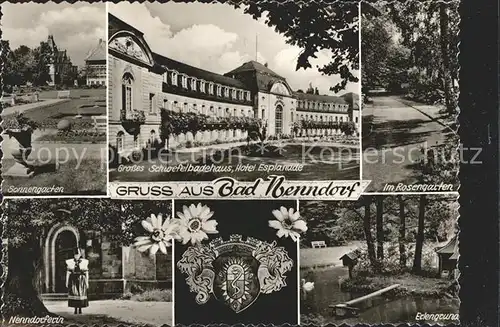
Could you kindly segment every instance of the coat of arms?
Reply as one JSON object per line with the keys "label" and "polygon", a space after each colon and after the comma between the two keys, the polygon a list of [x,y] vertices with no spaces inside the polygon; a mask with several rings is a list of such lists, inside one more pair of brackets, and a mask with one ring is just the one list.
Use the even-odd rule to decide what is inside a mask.
{"label": "coat of arms", "polygon": [[198,304],[204,304],[209,300],[211,295],[228,305],[234,312],[238,313],[246,309],[253,304],[261,293],[266,294],[279,291],[286,286],[285,275],[293,266],[293,262],[283,247],[276,246],[276,242],[269,243],[249,237],[244,241],[240,235],[231,235],[229,241],[224,241],[220,238],[214,240],[207,245],[198,245],[189,247],[184,253],[177,265],[182,272],[187,275],[186,281],[192,292],[197,293],[195,299]]}

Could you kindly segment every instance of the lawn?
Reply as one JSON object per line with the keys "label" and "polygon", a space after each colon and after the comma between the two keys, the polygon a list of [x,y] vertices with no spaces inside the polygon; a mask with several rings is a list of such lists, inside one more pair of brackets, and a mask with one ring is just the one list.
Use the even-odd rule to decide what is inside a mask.
{"label": "lawn", "polygon": [[[23,178],[3,177],[2,192],[5,195],[33,195],[33,190],[24,193],[24,188],[29,187],[62,187],[62,192],[56,194],[67,195],[99,195],[106,194],[106,187],[107,183],[106,176],[106,170],[101,168],[101,161],[98,159],[83,159],[77,169],[77,160],[71,160],[66,163],[60,165],[59,169],[55,172],[43,172],[36,174],[31,178]],[[14,163],[14,159],[2,159],[2,170],[7,171]],[[44,195],[42,193],[37,195]]]}
{"label": "lawn", "polygon": [[91,131],[90,132],[84,131],[72,131],[68,132],[59,132],[56,134],[45,134],[36,139],[37,142],[63,143],[68,143],[72,144],[79,143],[91,143],[95,144],[102,143],[104,144],[107,140],[105,132],[96,133]]}
{"label": "lawn", "polygon": [[[105,98],[106,96],[106,89],[104,88],[101,88],[97,89],[70,89],[70,98],[96,97],[100,97]],[[49,91],[45,91],[39,92],[39,97],[42,99],[52,99],[57,98],[57,97],[59,90],[47,90]]]}
{"label": "lawn", "polygon": [[[136,164],[137,167],[142,167],[140,172],[134,172],[114,171],[110,172],[110,180],[115,181],[209,181],[224,176],[230,176],[240,181],[253,181],[258,178],[266,178],[270,175],[283,175],[289,180],[359,180],[359,151],[355,148],[351,153],[340,151],[337,146],[331,147],[309,145],[289,144],[284,146],[281,152],[282,156],[264,157],[241,155],[226,155],[221,158],[214,151],[207,154],[199,152],[183,152],[170,154],[163,156],[161,162],[160,159],[144,161]],[[184,172],[151,172],[155,167],[162,166],[166,167],[181,164],[187,165],[189,163],[196,166],[211,165],[228,168],[232,172],[208,172],[204,173]],[[257,166],[262,165],[280,165],[289,166],[302,164],[304,168],[300,171],[258,171]],[[256,167],[255,171],[238,171],[234,169],[239,165],[251,165]]]}

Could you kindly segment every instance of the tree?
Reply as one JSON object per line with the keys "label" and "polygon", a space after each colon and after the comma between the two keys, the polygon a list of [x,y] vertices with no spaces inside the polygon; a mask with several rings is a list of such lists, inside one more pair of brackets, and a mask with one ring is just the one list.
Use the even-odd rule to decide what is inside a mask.
{"label": "tree", "polygon": [[170,213],[170,202],[130,201],[118,201],[107,199],[94,199],[71,198],[67,199],[19,199],[7,201],[4,206],[4,232],[3,237],[8,239],[8,271],[4,285],[2,314],[5,320],[13,316],[29,317],[46,315],[51,314],[38,297],[39,293],[37,280],[38,272],[44,264],[40,245],[49,228],[58,223],[67,223],[81,230],[87,230],[100,231],[106,234],[110,241],[125,245],[131,244],[135,236],[141,233],[140,221],[146,218],[149,214]]}
{"label": "tree", "polygon": [[372,268],[376,271],[380,268],[376,257],[375,248],[373,237],[371,231],[371,212],[372,196],[364,196],[363,198],[364,206],[364,210],[363,227],[365,235],[365,238],[368,250],[368,255]]}
{"label": "tree", "polygon": [[399,212],[399,234],[398,241],[399,245],[400,263],[400,269],[406,269],[407,260],[406,247],[406,221],[405,206],[405,202],[402,196],[398,194]]}
{"label": "tree", "polygon": [[384,196],[376,196],[376,226],[377,248],[377,261],[383,261],[384,257],[384,215]]}
{"label": "tree", "polygon": [[[251,2],[245,5],[244,12],[250,15],[255,19],[260,19],[265,13],[266,24],[285,36],[288,44],[296,46],[303,49],[297,59],[296,70],[311,68],[310,60],[317,57],[319,51],[328,50],[331,60],[327,64],[317,67],[320,72],[328,76],[338,75],[341,81],[329,89],[335,92],[344,89],[348,82],[358,82],[358,78],[352,73],[359,69],[359,49],[358,4],[348,2],[344,3],[340,2],[330,5],[318,1],[304,2],[278,2],[271,0],[265,0],[256,2]],[[233,5],[239,9],[240,2],[232,1]]]}
{"label": "tree", "polygon": [[420,273],[422,269],[422,252],[425,235],[424,236],[425,221],[426,199],[426,195],[424,194],[419,197],[418,221],[418,226],[416,239],[415,252],[412,271],[415,273]]}

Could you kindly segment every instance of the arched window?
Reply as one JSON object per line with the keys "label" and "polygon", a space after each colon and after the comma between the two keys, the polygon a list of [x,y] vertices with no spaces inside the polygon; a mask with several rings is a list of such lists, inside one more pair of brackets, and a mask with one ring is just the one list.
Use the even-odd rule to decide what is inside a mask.
{"label": "arched window", "polygon": [[116,147],[118,152],[119,152],[123,151],[124,147],[124,132],[120,131],[117,133],[116,140]]}
{"label": "arched window", "polygon": [[132,111],[133,107],[133,83],[134,81],[132,76],[130,73],[126,73],[123,75],[122,82],[122,118],[125,118],[127,113]]}
{"label": "arched window", "polygon": [[275,110],[275,135],[279,135],[282,134],[283,116],[283,107],[280,105],[278,105]]}

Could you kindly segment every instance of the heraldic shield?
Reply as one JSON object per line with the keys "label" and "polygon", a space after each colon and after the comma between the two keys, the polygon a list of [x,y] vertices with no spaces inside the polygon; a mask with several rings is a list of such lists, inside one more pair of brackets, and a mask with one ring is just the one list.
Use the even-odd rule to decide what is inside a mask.
{"label": "heraldic shield", "polygon": [[[257,274],[260,264],[253,256],[241,255],[231,255],[219,256],[213,263],[214,268],[217,273],[214,284],[214,294],[216,298],[223,301],[233,310],[237,313],[246,309],[256,300],[260,292],[260,287]],[[237,248],[234,252],[238,252]]]}
{"label": "heraldic shield", "polygon": [[211,293],[218,300],[229,306],[235,313],[239,313],[251,306],[257,299],[261,293],[266,294],[281,290],[286,284],[286,273],[292,269],[293,263],[284,248],[276,246],[276,242],[269,243],[249,237],[243,242],[241,235],[231,235],[229,241],[224,241],[220,238],[213,240],[208,246],[202,245],[191,246],[183,253],[182,258],[178,261],[177,266],[181,272],[187,275],[186,281],[191,291],[197,293],[195,300],[200,305],[206,303],[210,298]]}

